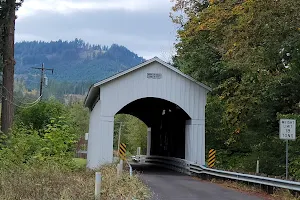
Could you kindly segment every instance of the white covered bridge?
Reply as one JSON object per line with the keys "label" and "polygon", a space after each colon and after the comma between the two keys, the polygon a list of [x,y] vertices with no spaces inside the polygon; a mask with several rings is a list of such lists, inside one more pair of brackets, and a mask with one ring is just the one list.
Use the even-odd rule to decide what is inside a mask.
{"label": "white covered bridge", "polygon": [[129,114],[135,116],[144,122],[148,126],[147,155],[167,156],[181,158],[201,165],[205,165],[205,109],[207,94],[211,89],[207,86],[186,75],[174,67],[155,57],[128,70],[115,75],[99,82],[95,84],[91,87],[85,100],[85,105],[91,110],[89,129],[87,164],[87,168],[95,168],[103,164],[113,162],[113,142],[114,116],[117,114]]}

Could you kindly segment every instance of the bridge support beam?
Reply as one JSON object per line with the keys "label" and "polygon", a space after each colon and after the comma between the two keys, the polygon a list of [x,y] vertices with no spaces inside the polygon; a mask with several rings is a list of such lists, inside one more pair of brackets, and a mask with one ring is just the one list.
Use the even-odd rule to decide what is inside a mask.
{"label": "bridge support beam", "polygon": [[93,113],[92,111],[90,117],[89,132],[88,145],[87,164],[87,168],[94,169],[99,167],[104,164],[113,163],[113,143],[114,121],[114,116],[101,116],[100,111],[100,102],[98,102],[94,108]]}
{"label": "bridge support beam", "polygon": [[151,148],[151,127],[148,127],[147,132],[147,156],[150,156]]}
{"label": "bridge support beam", "polygon": [[194,163],[201,165],[205,165],[205,120],[188,120],[186,121],[185,134],[185,143],[186,141],[185,148],[185,159]]}

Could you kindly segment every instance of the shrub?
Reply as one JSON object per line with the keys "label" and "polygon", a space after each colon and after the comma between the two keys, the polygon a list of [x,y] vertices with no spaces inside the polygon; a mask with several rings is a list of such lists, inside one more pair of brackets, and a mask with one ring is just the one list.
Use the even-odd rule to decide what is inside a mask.
{"label": "shrub", "polygon": [[9,168],[13,166],[20,168],[24,167],[27,164],[32,164],[41,161],[47,161],[51,160],[61,164],[62,166],[66,166],[74,169],[77,167],[72,159],[74,149],[77,139],[75,134],[71,132],[69,126],[65,124],[64,118],[59,118],[57,119],[51,119],[50,124],[48,124],[44,130],[45,135],[39,135],[38,131],[34,129],[29,129],[25,127],[19,126],[15,127],[12,132],[9,138],[6,139],[6,144],[2,148],[0,152],[0,168]]}
{"label": "shrub", "polygon": [[65,106],[57,101],[53,100],[49,101],[43,101],[32,107],[28,108],[21,108],[17,110],[16,114],[16,118],[15,120],[17,125],[22,125],[28,128],[32,128],[35,130],[42,130],[46,125],[50,123],[51,119],[60,117],[61,116],[66,112],[66,110]]}
{"label": "shrub", "polygon": [[[29,111],[22,110],[18,120],[9,136],[3,135],[0,138],[0,198],[5,200],[22,199],[32,200],[39,199],[49,200],[56,199],[74,199],[83,200],[94,199],[94,171],[87,171],[85,168],[86,162],[83,160],[74,159],[73,156],[76,142],[78,141],[79,133],[84,130],[86,122],[77,123],[85,117],[70,120],[72,115],[68,114],[61,115],[56,108],[51,114],[44,113],[45,109],[38,106],[38,108]],[[149,191],[136,176],[130,178],[128,173],[124,173],[121,178],[116,177],[116,165],[109,165],[99,169],[102,173],[103,178],[101,199],[147,199],[149,195]],[[38,119],[34,114],[33,110],[44,109],[42,119]],[[73,117],[75,114],[75,110],[82,109],[77,105],[74,109]],[[30,118],[24,120],[25,115]],[[31,120],[30,116],[34,117]],[[47,105],[45,103],[40,105]]]}

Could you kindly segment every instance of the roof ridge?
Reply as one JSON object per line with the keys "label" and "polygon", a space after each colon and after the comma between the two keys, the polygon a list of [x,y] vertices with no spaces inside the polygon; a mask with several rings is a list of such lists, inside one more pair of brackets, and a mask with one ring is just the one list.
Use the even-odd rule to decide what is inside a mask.
{"label": "roof ridge", "polygon": [[177,73],[182,76],[197,84],[205,89],[209,91],[212,91],[212,89],[208,86],[200,82],[199,82],[190,76],[189,76],[181,71],[177,68],[170,64],[155,56],[156,57],[154,57],[143,62],[135,66],[123,71],[106,78],[92,85],[91,86],[86,97],[85,102],[89,99],[90,92],[94,90],[94,88],[98,87],[106,83],[118,78],[131,72],[139,69],[152,63],[156,61],[157,62],[173,71],[173,72]]}

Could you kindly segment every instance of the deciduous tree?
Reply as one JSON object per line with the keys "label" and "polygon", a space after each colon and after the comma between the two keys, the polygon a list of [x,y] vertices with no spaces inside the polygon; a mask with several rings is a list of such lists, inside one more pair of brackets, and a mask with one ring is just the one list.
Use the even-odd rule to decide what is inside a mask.
{"label": "deciduous tree", "polygon": [[[212,97],[208,103],[207,124],[207,130],[209,134],[215,134],[213,138],[208,136],[211,146],[218,146],[232,156],[241,153],[248,159],[248,163],[255,163],[255,159],[261,157],[263,163],[272,163],[272,165],[263,165],[265,172],[276,174],[284,172],[283,168],[275,168],[269,166],[284,166],[284,157],[282,153],[284,145],[278,138],[278,114],[299,114],[300,91],[299,87],[300,53],[300,22],[300,2],[296,0],[280,0],[276,1],[270,0],[222,0],[199,1],[191,0],[176,0],[173,10],[177,18],[173,17],[175,23],[182,23],[182,27],[178,31],[177,54],[174,58],[174,63],[182,70],[197,79],[213,87]],[[221,123],[211,123],[212,120],[221,120]],[[215,113],[219,113],[219,119],[215,117]],[[223,136],[225,130],[229,136]],[[221,108],[215,111],[213,107]],[[215,124],[222,126],[216,128]],[[217,144],[221,142],[227,145]],[[246,169],[246,161],[243,165]],[[177,11],[182,11],[182,15]]]}

